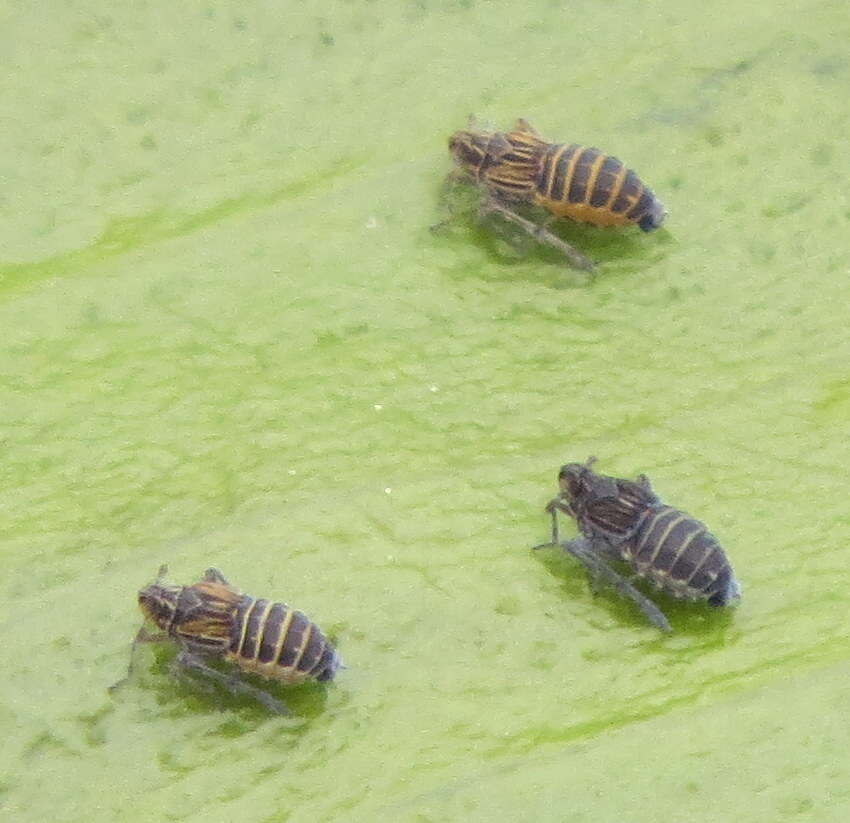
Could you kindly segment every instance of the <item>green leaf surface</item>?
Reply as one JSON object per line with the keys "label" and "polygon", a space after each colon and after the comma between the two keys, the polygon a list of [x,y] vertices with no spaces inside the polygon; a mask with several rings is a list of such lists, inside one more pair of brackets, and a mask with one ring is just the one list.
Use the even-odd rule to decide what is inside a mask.
{"label": "green leaf surface", "polygon": [[[7,4],[0,8],[0,445],[2,647],[0,817],[12,821],[253,821],[257,823],[505,821],[599,823],[842,821],[850,814],[850,626],[848,470],[850,464],[849,169],[850,16],[841,0],[691,3],[687,0],[236,3],[232,2]],[[662,499],[703,519],[726,547],[744,591],[740,607],[721,614],[658,597],[675,630],[666,637],[645,624],[632,605],[604,592],[594,597],[575,560],[529,547],[545,539],[558,466],[593,454],[609,475],[648,474]],[[447,214],[439,190],[451,165],[445,143],[470,115],[502,129],[523,115],[551,140],[596,145],[634,167],[670,210],[659,232],[561,225],[557,233],[599,262],[593,280],[563,267],[555,255],[476,221],[471,202]],[[109,695],[107,687],[124,676],[139,617],[135,595],[167,561],[173,581],[189,583],[214,564],[244,591],[293,603],[335,637],[347,665],[330,687],[278,688],[294,716],[273,718],[241,699],[196,691],[170,677],[167,653],[140,649],[131,680]]]}

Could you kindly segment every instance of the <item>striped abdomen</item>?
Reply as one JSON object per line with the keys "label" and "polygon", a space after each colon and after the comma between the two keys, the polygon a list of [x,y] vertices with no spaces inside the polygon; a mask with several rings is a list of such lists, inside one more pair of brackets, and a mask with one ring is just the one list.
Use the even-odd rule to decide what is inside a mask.
{"label": "striped abdomen", "polygon": [[649,188],[617,158],[605,155],[597,149],[576,144],[553,144],[548,147],[543,157],[536,183],[536,202],[555,215],[600,226],[611,226],[635,223],[645,231],[650,231],[662,224],[665,214],[664,207]]}
{"label": "striped abdomen", "polygon": [[701,522],[677,509],[663,504],[649,509],[633,537],[619,547],[624,560],[628,561],[639,575],[648,579],[675,597],[694,599],[707,599],[710,605],[723,606],[739,596],[739,589],[727,557],[716,539]]}
{"label": "striped abdomen", "polygon": [[231,626],[230,645],[224,656],[243,670],[287,683],[299,683],[309,678],[321,681],[331,680],[341,663],[339,656],[318,627],[302,613],[284,604],[243,596],[239,604]]}

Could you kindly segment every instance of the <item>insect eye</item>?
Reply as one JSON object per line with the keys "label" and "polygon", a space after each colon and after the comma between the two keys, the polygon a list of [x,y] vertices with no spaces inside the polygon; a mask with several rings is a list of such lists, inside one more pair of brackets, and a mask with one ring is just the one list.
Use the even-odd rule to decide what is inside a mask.
{"label": "insect eye", "polygon": [[457,135],[451,138],[449,146],[451,151],[459,163],[467,165],[477,165],[480,159],[480,153],[475,147],[472,141],[464,136]]}
{"label": "insect eye", "polygon": [[151,619],[155,619],[157,612],[157,603],[156,599],[146,592],[140,592],[138,598],[139,607],[144,614]]}
{"label": "insect eye", "polygon": [[559,482],[562,492],[566,493],[569,497],[574,499],[583,493],[586,485],[584,481],[584,467],[574,464],[570,464],[563,466],[559,474]]}
{"label": "insect eye", "polygon": [[168,624],[174,611],[176,599],[171,591],[154,584],[138,592],[138,601],[140,609],[144,615],[158,625],[163,626]]}

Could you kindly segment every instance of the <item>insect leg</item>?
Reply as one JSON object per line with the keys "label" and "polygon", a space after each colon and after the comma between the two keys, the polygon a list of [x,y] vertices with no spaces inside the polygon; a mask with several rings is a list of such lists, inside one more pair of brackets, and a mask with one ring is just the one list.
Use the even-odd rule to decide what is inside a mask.
{"label": "insect leg", "polygon": [[649,493],[654,493],[652,489],[650,479],[644,474],[639,474],[636,479],[637,484],[645,491]]}
{"label": "insect leg", "polygon": [[552,527],[551,540],[552,544],[557,544],[560,542],[560,538],[558,514],[558,507],[553,505],[551,509]]}
{"label": "insect leg", "polygon": [[[202,682],[192,674],[199,671],[199,670],[185,659],[181,653],[177,658],[173,660],[169,667],[170,674],[180,681],[191,686],[192,689],[201,691],[207,694],[215,694],[216,688],[212,682]],[[215,674],[220,675],[217,671]],[[211,680],[215,678],[208,678]]]}
{"label": "insect leg", "polygon": [[593,548],[592,543],[584,537],[569,541],[563,541],[559,543],[562,548],[582,563],[590,575],[592,583],[603,582],[615,589],[622,597],[632,600],[650,622],[662,631],[669,633],[672,629],[666,617],[660,609],[640,592],[627,580],[612,569],[599,555]]}
{"label": "insect leg", "polygon": [[514,130],[520,132],[524,132],[540,139],[540,134],[528,121],[523,118],[518,118],[515,123]]}
{"label": "insect leg", "polygon": [[538,544],[532,547],[534,550],[561,544],[560,543],[559,525],[557,512],[560,511],[566,514],[571,514],[568,504],[559,497],[554,497],[547,505],[544,510],[551,514],[552,522],[551,541],[549,542]]}
{"label": "insect leg", "polygon": [[448,217],[428,227],[433,234],[439,234],[454,222],[457,210],[458,190],[468,186],[471,181],[470,175],[466,172],[456,168],[447,174],[441,187],[438,199],[442,212],[448,212]]}
{"label": "insect leg", "polygon": [[273,713],[284,715],[290,714],[289,710],[284,703],[278,700],[262,689],[253,686],[243,681],[236,675],[228,676],[206,665],[199,657],[184,649],[180,653],[175,661],[177,666],[198,674],[218,684],[232,693],[251,697]]}
{"label": "insect leg", "polygon": [[540,243],[549,245],[563,253],[575,268],[587,271],[594,271],[594,265],[592,261],[572,246],[559,238],[542,226],[524,218],[491,196],[481,204],[482,217],[490,213],[498,213],[505,219],[519,226]]}
{"label": "insect leg", "polygon": [[551,540],[543,543],[534,545],[531,549],[537,550],[554,546],[559,544],[559,527],[556,508],[546,508],[551,513],[552,519],[552,527]]}
{"label": "insect leg", "polygon": [[226,585],[230,585],[221,571],[215,567],[211,567],[205,571],[202,579],[203,581],[220,583]]}
{"label": "insect leg", "polygon": [[111,694],[128,682],[131,678],[133,674],[135,666],[136,649],[139,644],[153,642],[159,642],[167,638],[167,634],[163,632],[153,633],[149,632],[145,623],[143,623],[136,635],[131,646],[130,662],[129,663],[127,673],[123,678],[108,687],[108,692]]}

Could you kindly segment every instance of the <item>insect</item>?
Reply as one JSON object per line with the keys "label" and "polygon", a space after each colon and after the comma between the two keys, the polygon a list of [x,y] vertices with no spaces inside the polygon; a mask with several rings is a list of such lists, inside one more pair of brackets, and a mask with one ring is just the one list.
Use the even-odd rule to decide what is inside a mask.
{"label": "insect", "polygon": [[[138,601],[143,615],[161,631],[157,634],[148,634],[144,623],[134,643],[169,639],[178,645],[180,651],[175,662],[178,669],[195,673],[216,681],[232,692],[249,695],[272,711],[281,714],[289,713],[287,707],[268,693],[241,680],[238,672],[250,673],[288,684],[298,684],[308,679],[331,681],[343,661],[319,628],[302,613],[283,604],[242,594],[227,581],[217,568],[207,569],[200,581],[190,586],[171,585],[163,581],[167,568],[162,566],[155,582],[139,590]],[[220,658],[234,665],[236,672],[228,676],[206,665],[205,659]]]}
{"label": "insect", "polygon": [[[635,602],[651,622],[664,631],[671,631],[669,623],[659,608],[608,566],[606,559],[623,560],[635,573],[674,597],[692,600],[706,600],[710,606],[723,607],[740,599],[740,588],[724,551],[716,539],[700,521],[677,509],[662,503],[654,493],[647,477],[643,474],[633,481],[597,474],[591,469],[596,458],[590,458],[586,464],[573,463],[562,466],[558,476],[560,492],[544,509],[552,515],[552,541],[541,546],[558,545],[584,563],[592,578],[611,583],[622,594]],[[559,541],[558,511],[575,519],[582,536],[571,541]]]}
{"label": "insect", "polygon": [[520,118],[510,132],[458,131],[449,139],[449,148],[460,170],[486,191],[487,198],[482,206],[482,213],[496,212],[522,228],[538,240],[559,249],[577,268],[592,269],[594,264],[585,256],[542,226],[518,215],[512,206],[523,204],[539,205],[554,218],[562,217],[602,227],[635,224],[647,233],[660,226],[666,215],[664,207],[649,188],[619,160],[595,148],[576,144],[552,144],[543,139],[527,121]]}

